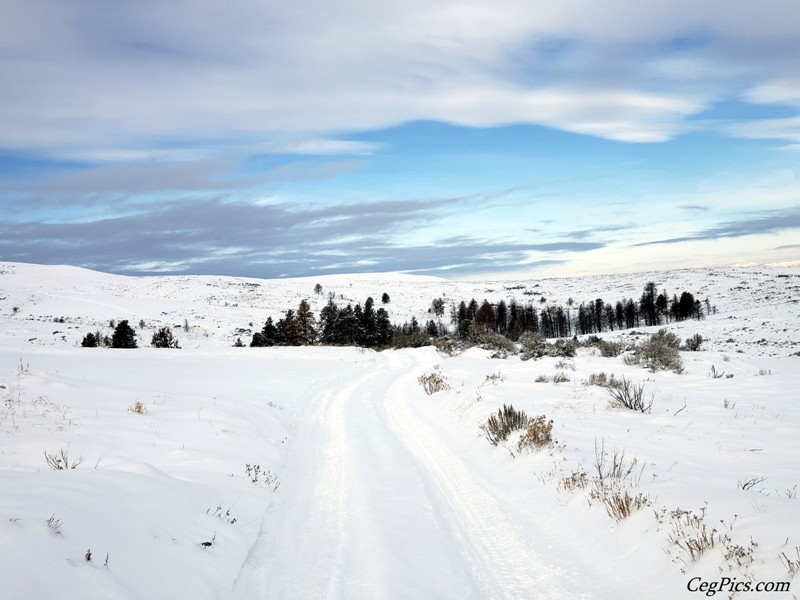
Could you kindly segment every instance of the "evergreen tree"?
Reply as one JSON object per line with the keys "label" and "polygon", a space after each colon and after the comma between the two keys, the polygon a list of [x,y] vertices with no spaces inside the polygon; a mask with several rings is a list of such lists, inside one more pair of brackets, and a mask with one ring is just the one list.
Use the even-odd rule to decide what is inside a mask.
{"label": "evergreen tree", "polygon": [[280,319],[276,325],[278,332],[278,343],[283,345],[294,346],[298,346],[303,345],[304,340],[299,323],[294,310],[289,308],[286,313],[284,318]]}
{"label": "evergreen tree", "polygon": [[124,349],[137,348],[136,334],[133,328],[129,325],[127,320],[121,320],[116,326],[112,336],[112,348],[122,348]]}
{"label": "evergreen tree", "polygon": [[335,335],[336,345],[355,345],[358,343],[360,324],[358,319],[352,306],[349,304],[339,311]]}
{"label": "evergreen tree", "polygon": [[173,336],[171,329],[165,326],[154,332],[151,341],[151,346],[155,348],[179,348],[178,341]]}
{"label": "evergreen tree", "polygon": [[463,300],[459,305],[457,315],[457,333],[459,337],[463,338],[467,337],[472,320],[469,316],[467,306]]}
{"label": "evergreen tree", "polygon": [[474,322],[477,329],[494,331],[496,320],[495,312],[490,303],[486,299],[475,313]]}
{"label": "evergreen tree", "polygon": [[658,325],[658,319],[656,307],[656,292],[657,290],[655,282],[648,282],[645,286],[644,291],[640,300],[640,311],[645,321],[645,326]]}
{"label": "evergreen tree", "polygon": [[328,345],[337,343],[337,333],[339,313],[339,309],[331,298],[328,303],[320,312],[320,317],[321,343]]}
{"label": "evergreen tree", "polygon": [[613,307],[610,303],[605,305],[605,320],[608,324],[610,330],[613,331],[615,323],[615,312],[614,305]]}
{"label": "evergreen tree", "polygon": [[277,344],[279,336],[278,330],[271,317],[268,317],[261,331],[254,334],[250,346],[253,347],[264,347],[273,346]]}
{"label": "evergreen tree", "polygon": [[615,317],[618,329],[623,329],[625,326],[625,310],[624,305],[622,301],[618,301],[615,306]]}
{"label": "evergreen tree", "polygon": [[393,330],[390,321],[388,312],[384,308],[379,308],[376,312],[376,343],[379,345],[386,345],[390,343],[392,339]]}
{"label": "evergreen tree", "polygon": [[299,331],[300,345],[306,345],[313,343],[316,338],[316,321],[313,313],[307,300],[303,299],[299,304],[296,316]]}
{"label": "evergreen tree", "polygon": [[376,314],[374,307],[374,301],[372,297],[368,297],[365,302],[363,310],[361,315],[360,326],[362,338],[361,342],[364,346],[369,347],[376,345],[378,336]]}
{"label": "evergreen tree", "polygon": [[603,331],[604,302],[602,299],[599,298],[594,301],[594,321],[595,329],[598,333]]}
{"label": "evergreen tree", "polygon": [[624,308],[625,318],[626,324],[626,328],[630,329],[631,328],[638,327],[639,321],[639,314],[636,308],[636,306],[632,298],[629,298],[626,302]]}
{"label": "evergreen tree", "polygon": [[439,330],[436,322],[432,320],[428,320],[426,323],[425,330],[427,334],[431,337],[439,337]]}
{"label": "evergreen tree", "polygon": [[441,297],[433,300],[431,304],[431,311],[435,316],[440,317],[444,316],[445,305],[444,301]]}
{"label": "evergreen tree", "polygon": [[497,304],[495,311],[495,331],[502,335],[506,335],[508,326],[508,310],[505,301],[501,299]]}
{"label": "evergreen tree", "polygon": [[84,337],[81,343],[81,347],[98,347],[99,341],[96,335],[92,333],[87,333]]}

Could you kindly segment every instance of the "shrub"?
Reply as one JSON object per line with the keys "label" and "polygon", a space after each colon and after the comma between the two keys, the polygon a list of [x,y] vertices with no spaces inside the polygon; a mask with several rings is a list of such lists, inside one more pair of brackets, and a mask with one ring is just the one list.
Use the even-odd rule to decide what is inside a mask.
{"label": "shrub", "polygon": [[650,500],[648,496],[642,493],[633,494],[629,488],[618,481],[605,482],[595,478],[589,493],[590,500],[599,502],[604,506],[609,516],[617,521],[621,521],[637,510],[650,505]]}
{"label": "shrub", "polygon": [[540,383],[546,383],[550,381],[550,378],[545,374],[539,374],[535,380],[535,382]]}
{"label": "shrub", "polygon": [[151,346],[155,348],[179,348],[178,340],[174,338],[171,329],[165,326],[154,332],[151,341]]}
{"label": "shrub", "polygon": [[521,359],[524,360],[536,359],[544,356],[559,357],[574,357],[578,346],[578,342],[572,338],[567,339],[561,338],[550,344],[546,340],[542,334],[526,332],[520,337],[521,349]]}
{"label": "shrub", "polygon": [[480,428],[492,445],[498,446],[499,442],[507,440],[511,432],[526,428],[530,420],[524,412],[515,410],[512,405],[506,406],[505,404],[497,413],[490,416],[485,424],[481,425]]}
{"label": "shrub", "polygon": [[538,415],[528,422],[527,429],[518,442],[517,448],[520,452],[526,449],[530,449],[537,450],[553,443],[552,433],[553,425],[553,420],[546,420],[545,415]]}
{"label": "shrub", "polygon": [[634,385],[631,381],[624,377],[615,385],[606,387],[608,393],[611,398],[609,402],[611,406],[624,408],[641,412],[650,412],[654,399],[654,394],[647,400],[644,396],[644,384]]}
{"label": "shrub", "polygon": [[417,348],[431,345],[432,342],[430,336],[421,331],[406,333],[399,331],[395,331],[387,347],[392,349],[413,348]]}
{"label": "shrub", "polygon": [[547,343],[545,337],[538,333],[525,332],[520,336],[519,341],[521,345],[521,359],[524,361],[540,358],[546,354]]}
{"label": "shrub", "polygon": [[443,335],[432,339],[432,344],[436,349],[440,353],[447,356],[455,356],[463,352],[468,347],[461,339],[453,337],[449,335]]}
{"label": "shrub", "polygon": [[570,338],[569,339],[561,338],[556,340],[552,346],[552,352],[551,356],[574,357],[576,353],[578,345],[577,340]]}
{"label": "shrub", "polygon": [[620,380],[616,379],[613,373],[608,376],[604,371],[599,373],[592,373],[588,379],[584,380],[584,385],[589,386],[593,385],[603,387],[615,387],[620,385]]}
{"label": "shrub", "polygon": [[573,474],[560,480],[558,485],[559,489],[573,492],[579,489],[584,489],[587,487],[589,482],[587,473],[581,468],[579,471],[573,472]]}
{"label": "shrub", "polygon": [[552,380],[554,384],[562,383],[571,381],[568,375],[562,371],[558,371],[553,377]]}
{"label": "shrub", "polygon": [[147,413],[147,409],[141,401],[137,400],[132,405],[128,407],[128,412],[133,412],[137,414],[143,415]]}
{"label": "shrub", "polygon": [[620,355],[624,350],[624,345],[620,342],[612,342],[601,340],[597,345],[602,357],[616,357]]}
{"label": "shrub", "polygon": [[633,483],[637,485],[643,471],[644,465],[637,476],[633,478],[638,463],[638,459],[634,457],[631,461],[626,459],[625,451],[614,448],[613,453],[609,456],[605,449],[605,443],[603,438],[599,446],[595,440],[595,458],[594,465],[597,476],[596,478],[604,482],[608,480],[617,480],[621,482],[625,482],[630,478],[634,479]]}
{"label": "shrub", "polygon": [[619,521],[631,515],[634,511],[651,504],[648,496],[641,493],[633,494],[630,487],[638,485],[643,469],[636,475],[637,459],[627,460],[624,450],[620,451],[615,448],[610,456],[605,450],[604,439],[599,445],[595,441],[595,461],[594,465],[597,475],[592,481],[592,487],[589,493],[590,502],[595,500],[603,505],[610,517]]}
{"label": "shrub", "polygon": [[635,349],[635,355],[638,363],[654,372],[658,370],[670,370],[676,373],[683,373],[684,367],[678,349],[680,345],[680,339],[674,334],[665,329],[661,329]]}
{"label": "shrub", "polygon": [[67,470],[76,469],[83,461],[82,457],[75,460],[70,460],[68,453],[68,451],[62,448],[57,452],[49,453],[44,450],[44,456],[49,467],[54,470]]}
{"label": "shrub", "polygon": [[691,337],[685,340],[685,349],[691,351],[699,351],[702,344],[704,340],[702,336],[698,332]]}
{"label": "shrub", "polygon": [[431,395],[437,392],[449,389],[449,386],[442,376],[436,372],[433,372],[423,375],[418,378],[418,381],[423,388],[427,395]]}
{"label": "shrub", "polygon": [[471,344],[479,347],[485,350],[495,351],[496,357],[505,358],[509,355],[517,354],[516,345],[506,337],[493,332],[493,331],[483,328],[471,326],[467,336],[467,341]]}
{"label": "shrub", "polygon": [[714,379],[718,379],[722,378],[726,375],[725,371],[718,371],[714,365],[712,365],[709,373],[708,377]]}
{"label": "shrub", "polygon": [[[704,508],[700,517],[689,511],[678,509],[670,513],[672,518],[671,525],[672,530],[668,536],[668,541],[678,552],[677,559],[684,563],[697,561],[706,551],[714,548],[715,542],[716,529],[707,527],[704,522],[705,512]],[[668,555],[672,556],[672,552],[668,550]]]}

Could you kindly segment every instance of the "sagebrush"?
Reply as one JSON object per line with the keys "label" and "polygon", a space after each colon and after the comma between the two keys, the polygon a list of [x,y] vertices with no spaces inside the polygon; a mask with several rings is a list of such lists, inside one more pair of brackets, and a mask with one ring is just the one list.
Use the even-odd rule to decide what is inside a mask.
{"label": "sagebrush", "polygon": [[489,442],[496,446],[502,441],[507,440],[510,434],[514,431],[525,429],[529,422],[529,417],[522,411],[515,410],[512,405],[503,405],[503,408],[498,410],[497,414],[492,414],[480,428]]}

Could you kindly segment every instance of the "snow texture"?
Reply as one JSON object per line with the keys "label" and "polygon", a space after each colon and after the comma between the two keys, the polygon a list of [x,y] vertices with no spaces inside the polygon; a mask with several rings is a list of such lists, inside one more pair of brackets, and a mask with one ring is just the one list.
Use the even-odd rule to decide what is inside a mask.
{"label": "snow texture", "polygon": [[[690,598],[689,580],[786,581],[796,588],[785,559],[799,561],[800,351],[800,267],[725,268],[514,282],[460,282],[395,274],[273,280],[197,276],[130,278],[65,267],[0,263],[0,595],[4,598],[309,598],[393,599],[398,598]],[[246,344],[268,316],[277,317],[306,297],[317,314],[331,294],[339,304],[373,298],[398,322],[428,319],[431,299],[527,302],[638,298],[648,280],[671,293],[687,290],[718,308],[708,319],[668,325],[682,340],[698,332],[706,339],[699,352],[681,352],[685,373],[651,372],[584,346],[573,359],[492,359],[480,348],[447,357],[430,348],[376,352],[353,347],[235,348],[237,336]],[[538,450],[518,449],[519,431],[497,447],[488,443],[479,427],[504,404],[553,420],[553,443]],[[600,450],[637,464],[621,485],[646,499],[646,506],[617,522],[591,494]],[[607,391],[587,381],[600,372],[642,383],[655,400],[649,414],[610,407]],[[111,334],[109,321],[127,319],[139,335],[139,350],[80,348],[85,333]],[[714,546],[696,560],[671,539],[700,532],[689,522],[713,531]],[[182,349],[148,348],[153,331],[170,325]],[[643,339],[657,328],[641,328],[636,332],[605,332],[603,338],[630,342]],[[417,378],[433,372],[448,386],[428,396]],[[571,489],[564,480],[583,470],[589,487]],[[76,468],[52,469],[47,463],[63,454]],[[792,593],[741,594],[735,597],[792,597]],[[558,372],[569,380],[551,383]]]}

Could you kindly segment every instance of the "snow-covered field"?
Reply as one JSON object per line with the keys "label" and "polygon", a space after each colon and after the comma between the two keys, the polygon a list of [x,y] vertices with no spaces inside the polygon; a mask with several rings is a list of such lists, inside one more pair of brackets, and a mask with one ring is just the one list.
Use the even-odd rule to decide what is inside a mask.
{"label": "snow-covered field", "polygon": [[[738,584],[790,582],[791,592],[739,593],[736,597],[797,597],[800,584],[789,571],[800,569],[800,356],[800,267],[723,268],[516,282],[459,282],[392,274],[265,280],[212,277],[125,278],[73,268],[0,263],[0,598],[679,598],[705,595],[688,589],[730,580],[721,598]],[[667,325],[683,339],[699,332],[706,340],[700,352],[682,352],[685,373],[652,372],[582,347],[573,359],[492,359],[479,348],[448,357],[431,348],[377,352],[353,348],[234,348],[237,336],[246,344],[268,316],[277,317],[306,297],[317,314],[332,292],[339,304],[389,294],[392,321],[427,320],[431,300],[528,300],[556,302],[638,298],[648,280],[672,293],[687,290],[718,308],[708,319]],[[505,403],[552,421],[555,442],[538,451],[517,451],[516,438],[492,447],[479,427]],[[609,461],[620,454],[632,473],[618,485],[645,505],[617,522],[591,494],[602,450]],[[585,382],[600,372],[641,382],[655,399],[650,414],[609,407],[607,390]],[[80,348],[82,336],[99,329],[110,335],[109,320],[127,319],[139,330],[139,350]],[[162,325],[174,326],[180,350],[148,348],[151,334]],[[417,378],[434,372],[448,387],[428,396]],[[52,470],[46,460],[62,454],[76,469]],[[714,541],[696,561],[690,556],[693,541]],[[634,338],[625,331],[602,334],[605,339]],[[639,328],[640,339],[656,328]],[[558,372],[569,381],[551,382]]]}

